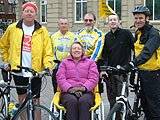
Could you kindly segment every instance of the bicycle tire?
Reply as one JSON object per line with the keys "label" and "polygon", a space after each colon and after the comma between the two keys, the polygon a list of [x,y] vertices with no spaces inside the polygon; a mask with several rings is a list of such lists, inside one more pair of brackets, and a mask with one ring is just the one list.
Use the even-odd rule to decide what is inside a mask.
{"label": "bicycle tire", "polygon": [[8,117],[8,100],[6,99],[8,99],[6,95],[5,94],[1,96],[0,99],[0,112],[1,116],[5,117],[3,118]]}
{"label": "bicycle tire", "polygon": [[5,120],[4,116],[1,114],[0,115],[0,120]]}
{"label": "bicycle tire", "polygon": [[[115,118],[117,112],[120,112],[123,105],[122,103],[115,103],[115,104],[111,110],[109,112],[107,116],[107,119],[105,120],[116,120],[116,118]],[[114,115],[115,112],[115,116]]]}
{"label": "bicycle tire", "polygon": [[[42,116],[39,116],[35,115],[33,119],[32,117],[32,120],[50,120],[48,119],[53,120],[57,120],[57,119],[54,115],[49,109],[44,106],[40,105],[33,105],[33,111],[34,113],[37,109],[39,111],[40,109],[41,115]],[[25,113],[29,113],[26,111],[28,111],[27,107],[22,108],[20,111],[18,111],[12,119],[13,120],[29,120],[27,114]]]}

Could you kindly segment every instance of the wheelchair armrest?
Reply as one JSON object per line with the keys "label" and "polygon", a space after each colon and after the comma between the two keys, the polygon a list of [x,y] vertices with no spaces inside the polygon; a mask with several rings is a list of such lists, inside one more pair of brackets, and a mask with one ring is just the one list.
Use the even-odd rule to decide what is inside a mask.
{"label": "wheelchair armrest", "polygon": [[101,104],[102,103],[102,99],[99,93],[96,92],[95,95],[95,105],[94,106],[90,108],[90,111],[96,110]]}
{"label": "wheelchair armrest", "polygon": [[62,106],[59,104],[60,100],[60,96],[61,92],[56,92],[54,96],[52,101],[57,108],[58,109],[65,111],[67,110]]}

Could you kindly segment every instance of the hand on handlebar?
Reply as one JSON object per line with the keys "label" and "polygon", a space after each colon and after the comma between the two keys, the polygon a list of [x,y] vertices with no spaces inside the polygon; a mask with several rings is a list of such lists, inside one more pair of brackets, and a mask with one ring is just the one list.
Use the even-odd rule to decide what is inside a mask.
{"label": "hand on handlebar", "polygon": [[6,71],[10,71],[11,69],[11,67],[9,63],[4,63],[3,65],[3,69]]}
{"label": "hand on handlebar", "polygon": [[129,62],[129,63],[123,66],[124,69],[129,72],[132,71],[133,68],[134,70],[135,66],[133,62]]}
{"label": "hand on handlebar", "polygon": [[101,71],[100,74],[100,78],[108,78],[108,75],[106,71]]}

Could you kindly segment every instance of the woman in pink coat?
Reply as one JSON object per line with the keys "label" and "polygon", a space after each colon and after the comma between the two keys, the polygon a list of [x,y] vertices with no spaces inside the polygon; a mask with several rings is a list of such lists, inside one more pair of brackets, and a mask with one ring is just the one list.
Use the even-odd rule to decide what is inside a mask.
{"label": "woman in pink coat", "polygon": [[89,110],[94,104],[94,95],[92,91],[96,86],[98,83],[99,74],[97,68],[96,63],[92,60],[84,56],[84,52],[83,47],[80,42],[76,42],[71,46],[70,55],[68,58],[64,59],[60,65],[59,69],[57,73],[57,82],[59,87],[62,92],[61,97],[61,101],[62,105],[66,108],[67,112],[66,113],[66,120],[90,120],[90,114]]}

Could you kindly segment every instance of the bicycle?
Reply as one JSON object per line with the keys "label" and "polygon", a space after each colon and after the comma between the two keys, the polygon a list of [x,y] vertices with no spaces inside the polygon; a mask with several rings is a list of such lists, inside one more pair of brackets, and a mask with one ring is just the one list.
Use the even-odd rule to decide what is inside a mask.
{"label": "bicycle", "polygon": [[[11,120],[9,119],[14,120],[39,120],[39,117],[41,118],[40,119],[44,120],[48,120],[48,119],[52,120],[56,120],[56,118],[53,114],[49,109],[42,105],[38,105],[34,104],[33,99],[34,95],[32,95],[31,84],[31,80],[35,77],[40,77],[40,78],[44,76],[44,75],[48,75],[49,72],[47,71],[43,71],[40,73],[37,72],[30,68],[27,67],[17,66],[21,69],[23,69],[27,71],[32,73],[32,75],[29,79],[29,82],[27,86],[16,86],[8,85],[4,83],[5,84],[1,84],[1,88],[3,87],[4,90],[2,92],[3,94],[1,95],[2,97],[6,95],[7,97],[7,94],[5,92],[8,88],[10,92],[10,88],[20,88],[27,89],[27,96],[24,101],[18,108],[18,109],[13,117],[11,117],[8,113],[8,112],[3,116],[4,118],[4,120]],[[8,108],[8,100],[4,100],[4,103],[6,107],[4,109]],[[37,116],[35,115],[38,115],[34,113],[36,113],[39,112],[41,116]],[[6,111],[8,111],[7,109]]]}
{"label": "bicycle", "polygon": [[[10,98],[10,88],[9,87],[11,83],[11,72],[7,72],[6,70],[7,75],[6,73],[6,78],[4,78],[5,80],[6,81],[2,80],[0,82],[0,118],[6,118],[4,117],[9,118],[10,118],[9,114],[9,110]],[[1,67],[0,65],[0,69],[3,70],[4,70],[2,65]],[[7,81],[7,85],[6,87],[6,83]],[[13,87],[12,85],[11,87]]]}
{"label": "bicycle", "polygon": [[[106,120],[116,120],[117,113],[118,114],[120,114],[121,120],[137,120],[143,115],[142,112],[143,111],[142,109],[140,96],[141,92],[140,85],[140,80],[138,78],[138,69],[136,68],[132,69],[132,73],[133,71],[135,74],[134,81],[133,85],[128,85],[133,89],[130,91],[135,93],[133,106],[132,108],[129,102],[128,98],[126,94],[127,94],[128,82],[130,79],[131,72],[125,71],[125,69],[118,65],[117,67],[105,66],[101,66],[100,70],[101,69],[105,74],[104,75],[107,75],[107,72],[112,74],[127,75],[127,80],[123,80],[119,82],[122,82],[122,87],[120,96],[117,96],[116,98],[116,102],[113,107],[109,112],[107,116]],[[106,79],[105,78],[103,75],[102,79]]]}

